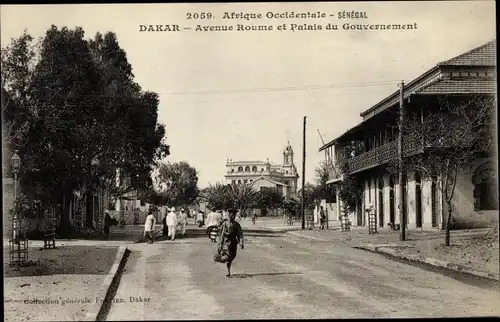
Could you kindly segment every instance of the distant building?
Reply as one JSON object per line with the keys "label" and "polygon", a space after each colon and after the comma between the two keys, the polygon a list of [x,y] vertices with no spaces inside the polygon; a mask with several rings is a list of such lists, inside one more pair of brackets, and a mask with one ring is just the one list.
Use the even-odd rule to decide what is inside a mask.
{"label": "distant building", "polygon": [[226,173],[225,178],[227,184],[251,184],[257,191],[264,187],[275,187],[281,189],[285,197],[294,197],[297,193],[297,184],[298,176],[296,167],[293,160],[294,152],[289,142],[283,150],[283,163],[279,165],[273,164],[268,161],[233,161],[228,159],[226,166]]}

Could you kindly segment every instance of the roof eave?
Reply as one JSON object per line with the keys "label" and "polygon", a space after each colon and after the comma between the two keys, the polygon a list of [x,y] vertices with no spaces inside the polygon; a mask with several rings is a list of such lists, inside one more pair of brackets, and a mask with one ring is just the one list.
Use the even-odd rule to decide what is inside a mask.
{"label": "roof eave", "polygon": [[[399,91],[395,91],[395,92],[384,99],[375,105],[361,113],[360,112],[360,116],[364,118],[364,117],[372,112],[378,108],[382,107],[384,104],[390,101],[395,98],[399,95]],[[411,87],[420,81],[439,70],[441,66],[438,63],[437,65],[427,71],[407,84],[406,83],[405,88]],[[393,103],[391,106],[387,106],[384,110],[394,105]]]}

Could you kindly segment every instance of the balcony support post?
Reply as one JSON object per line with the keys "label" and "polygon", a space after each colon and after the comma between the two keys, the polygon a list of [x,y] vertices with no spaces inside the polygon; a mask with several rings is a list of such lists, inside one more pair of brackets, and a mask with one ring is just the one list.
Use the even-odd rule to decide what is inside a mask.
{"label": "balcony support post", "polygon": [[404,194],[403,173],[403,133],[404,111],[404,81],[401,81],[400,86],[400,98],[399,119],[398,152],[399,188],[399,207],[400,227],[400,234],[399,238],[402,242],[406,240],[406,223],[404,214],[405,202]]}

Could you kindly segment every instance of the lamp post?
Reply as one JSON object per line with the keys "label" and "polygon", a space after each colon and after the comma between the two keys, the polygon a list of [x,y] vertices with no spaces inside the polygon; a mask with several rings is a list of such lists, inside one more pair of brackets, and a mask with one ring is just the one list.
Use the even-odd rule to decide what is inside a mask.
{"label": "lamp post", "polygon": [[21,163],[21,160],[18,154],[18,150],[15,150],[13,155],[11,159],[12,163],[12,168],[14,175],[14,202],[16,201],[17,197],[17,175],[19,171]]}
{"label": "lamp post", "polygon": [[94,184],[94,174],[95,170],[99,165],[99,161],[97,157],[96,155],[91,161],[91,185],[92,209],[92,221],[94,222],[94,226],[97,230],[101,228],[99,224],[100,223],[96,223],[96,216],[94,192],[95,185]]}
{"label": "lamp post", "polygon": [[25,262],[27,259],[27,254],[28,250],[27,243],[26,239],[21,237],[21,228],[19,216],[18,209],[16,209],[17,193],[17,176],[20,169],[21,164],[21,160],[16,149],[11,159],[12,164],[12,168],[14,175],[14,205],[12,223],[12,240],[10,243],[10,258],[11,264]]}
{"label": "lamp post", "polygon": [[12,163],[12,168],[14,175],[14,202],[13,223],[13,239],[16,240],[18,236],[17,235],[17,228],[19,228],[19,219],[17,211],[15,208],[17,199],[17,178],[21,163],[21,160],[18,154],[18,150],[15,150],[13,155],[11,159]]}

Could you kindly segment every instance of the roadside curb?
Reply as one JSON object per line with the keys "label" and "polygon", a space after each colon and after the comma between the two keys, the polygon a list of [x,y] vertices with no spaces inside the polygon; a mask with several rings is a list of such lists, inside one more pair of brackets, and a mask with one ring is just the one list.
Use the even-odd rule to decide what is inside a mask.
{"label": "roadside curb", "polygon": [[351,246],[354,248],[372,252],[390,256],[406,260],[412,262],[417,262],[424,263],[431,266],[443,268],[454,271],[467,274],[489,279],[496,281],[500,281],[499,277],[487,272],[476,270],[466,266],[445,261],[429,257],[423,258],[423,259],[417,255],[406,255],[398,254],[395,250],[388,247],[378,247],[375,245],[368,244],[370,245],[358,246]]}
{"label": "roadside curb", "polygon": [[97,294],[103,300],[98,307],[94,307],[88,311],[84,320],[85,321],[99,321],[102,314],[105,306],[110,299],[111,291],[111,287],[116,280],[119,274],[120,268],[124,265],[128,248],[125,246],[120,246],[117,253],[115,260],[110,270],[102,284],[100,289]]}

